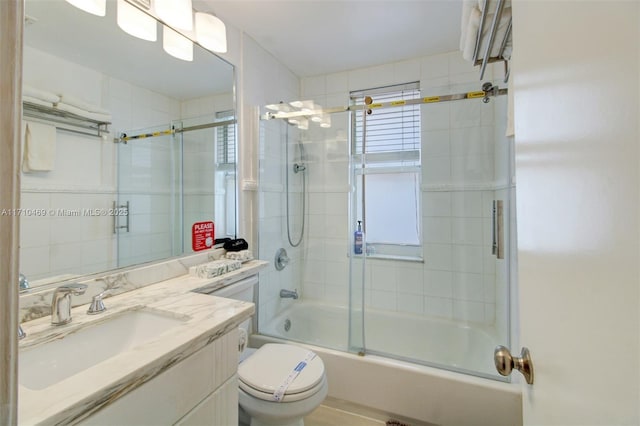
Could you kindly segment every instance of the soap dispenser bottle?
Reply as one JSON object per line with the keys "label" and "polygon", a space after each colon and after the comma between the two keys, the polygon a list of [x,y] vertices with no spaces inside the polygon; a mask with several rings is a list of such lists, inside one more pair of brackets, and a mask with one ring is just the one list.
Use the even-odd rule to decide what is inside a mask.
{"label": "soap dispenser bottle", "polygon": [[361,226],[361,221],[358,221],[357,229],[354,233],[354,253],[357,254],[362,254],[363,252],[363,234]]}

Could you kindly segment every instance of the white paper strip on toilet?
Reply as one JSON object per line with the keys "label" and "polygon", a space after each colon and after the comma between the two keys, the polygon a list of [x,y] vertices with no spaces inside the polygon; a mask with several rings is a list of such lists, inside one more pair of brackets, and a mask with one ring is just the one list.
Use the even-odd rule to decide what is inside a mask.
{"label": "white paper strip on toilet", "polygon": [[285,380],[278,388],[273,395],[273,399],[278,402],[281,402],[287,389],[309,362],[314,359],[316,355],[313,351],[309,351],[305,357],[303,361],[299,362],[293,370]]}

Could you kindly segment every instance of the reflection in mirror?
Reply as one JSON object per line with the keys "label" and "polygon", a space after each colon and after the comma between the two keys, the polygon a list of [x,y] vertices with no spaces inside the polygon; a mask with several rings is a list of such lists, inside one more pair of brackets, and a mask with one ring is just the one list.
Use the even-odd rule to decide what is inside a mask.
{"label": "reflection in mirror", "polygon": [[161,46],[162,24],[157,23],[159,41],[153,42],[134,38],[118,28],[116,21],[116,1],[107,1],[106,17],[88,14],[63,1],[27,0],[23,73],[24,113],[23,172],[21,178],[21,222],[20,269],[32,287],[75,277],[191,253],[191,224],[200,221],[214,221],[216,238],[235,237],[236,222],[234,66],[195,44],[192,62],[179,60],[167,54]]}

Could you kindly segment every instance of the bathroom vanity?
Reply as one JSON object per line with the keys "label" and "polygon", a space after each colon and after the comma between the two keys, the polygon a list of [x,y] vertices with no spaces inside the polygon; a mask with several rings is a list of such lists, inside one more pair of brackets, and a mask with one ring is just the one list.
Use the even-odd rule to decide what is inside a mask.
{"label": "bathroom vanity", "polygon": [[[267,265],[262,261],[249,261],[240,269],[218,277],[205,279],[185,274],[103,299],[108,310],[96,315],[87,315],[87,304],[71,308],[72,322],[61,326],[52,326],[49,315],[21,324],[28,337],[20,341],[19,410],[19,425],[42,424],[237,424],[237,399],[238,325],[254,313],[254,304],[193,292],[199,289],[220,288],[255,275]],[[97,295],[99,288],[90,291]]]}

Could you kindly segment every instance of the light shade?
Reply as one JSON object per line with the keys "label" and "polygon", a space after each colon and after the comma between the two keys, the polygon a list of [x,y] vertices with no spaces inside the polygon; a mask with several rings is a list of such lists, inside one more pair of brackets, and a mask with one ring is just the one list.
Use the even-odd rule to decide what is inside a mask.
{"label": "light shade", "polygon": [[298,129],[304,130],[308,130],[309,128],[309,121],[307,118],[301,117],[299,120],[297,125]]}
{"label": "light shade", "polygon": [[192,31],[193,27],[193,17],[192,0],[155,0],[154,3],[156,13],[164,22],[171,26],[179,29]]}
{"label": "light shade", "polygon": [[118,0],[117,5],[117,24],[122,30],[131,35],[144,40],[153,41],[157,41],[157,23],[155,19],[127,2],[126,0]]}
{"label": "light shade", "polygon": [[193,61],[193,45],[192,41],[168,27],[163,25],[163,49],[169,54],[179,59],[187,61]]}
{"label": "light shade", "polygon": [[220,19],[213,15],[202,12],[195,12],[195,29],[197,41],[204,47],[215,52],[222,53],[226,53],[227,49],[226,28],[224,23]]}
{"label": "light shade", "polygon": [[322,119],[320,123],[320,127],[325,128],[330,128],[331,126],[331,118],[329,114],[326,114],[322,116]]}
{"label": "light shade", "polygon": [[311,112],[313,111],[317,108],[312,100],[305,100],[303,101],[294,101],[290,102],[290,105],[296,108],[298,108],[305,112]]}
{"label": "light shade", "polygon": [[106,12],[106,0],[66,0],[67,2],[80,9],[86,12],[99,16],[105,16]]}

